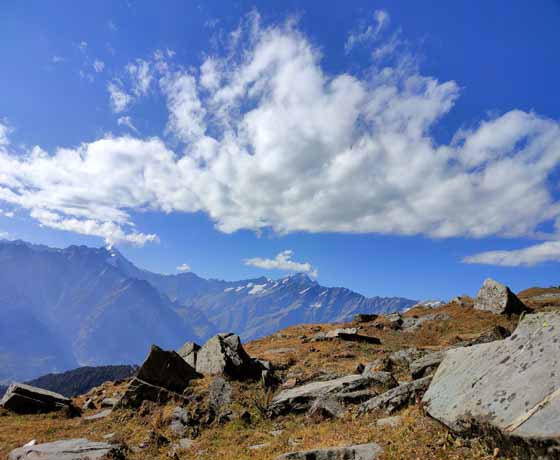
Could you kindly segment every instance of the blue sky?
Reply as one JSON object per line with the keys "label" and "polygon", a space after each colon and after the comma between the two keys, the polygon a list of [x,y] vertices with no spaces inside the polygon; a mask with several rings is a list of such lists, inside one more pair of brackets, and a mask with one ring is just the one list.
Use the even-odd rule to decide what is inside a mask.
{"label": "blue sky", "polygon": [[174,273],[180,265],[206,277],[234,279],[264,275],[275,277],[297,269],[316,274],[323,285],[343,285],[368,295],[401,295],[419,299],[473,293],[488,275],[507,283],[513,288],[558,284],[560,210],[558,187],[560,152],[560,61],[560,7],[558,2],[331,2],[166,2],[164,9],[151,2],[5,2],[0,7],[0,235],[58,246],[115,244],[136,264],[159,272]]}

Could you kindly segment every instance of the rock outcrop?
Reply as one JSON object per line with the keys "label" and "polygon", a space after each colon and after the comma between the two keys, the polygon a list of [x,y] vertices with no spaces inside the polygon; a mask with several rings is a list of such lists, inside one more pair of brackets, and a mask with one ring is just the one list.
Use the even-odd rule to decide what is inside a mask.
{"label": "rock outcrop", "polygon": [[409,404],[414,403],[417,397],[426,391],[431,381],[432,377],[425,377],[420,379],[404,383],[390,390],[363,403],[360,409],[361,413],[376,410],[382,410],[390,414],[403,407]]}
{"label": "rock outcrop", "polygon": [[490,278],[484,281],[483,285],[479,291],[475,300],[474,308],[478,310],[487,311],[497,314],[519,314],[525,311],[531,310],[506,286]]}
{"label": "rock outcrop", "polygon": [[70,439],[41,444],[28,445],[12,450],[7,458],[10,460],[34,460],[38,459],[45,460],[100,460],[104,459],[121,460],[125,460],[125,453],[122,447],[104,442],[93,442],[86,439]]}
{"label": "rock outcrop", "polygon": [[367,444],[355,445],[345,447],[327,448],[288,453],[277,457],[276,460],[377,460],[384,450],[377,444],[372,443]]}
{"label": "rock outcrop", "polygon": [[256,379],[260,378],[262,369],[260,364],[256,361],[250,358],[242,346],[239,336],[232,333],[221,333],[213,337],[206,342],[196,354],[196,371],[204,375],[223,375],[237,380]]}
{"label": "rock outcrop", "polygon": [[560,458],[560,435],[558,424],[560,417],[560,313],[539,313],[526,316],[511,336],[504,340],[448,351],[423,399],[428,413],[455,431],[461,433],[491,433],[497,444],[521,458]]}
{"label": "rock outcrop", "polygon": [[138,407],[145,400],[161,403],[167,402],[173,395],[169,393],[181,393],[187,386],[191,380],[200,377],[197,373],[180,355],[173,351],[165,351],[153,344],[148,356],[140,368],[137,375],[130,383],[125,393],[117,405],[117,407]]}
{"label": "rock outcrop", "polygon": [[270,409],[273,414],[278,415],[290,412],[304,412],[309,409],[314,400],[329,395],[336,395],[337,397],[345,393],[349,393],[369,387],[371,384],[371,379],[358,375],[349,375],[332,380],[313,382],[286,390],[282,391],[272,399]]}
{"label": "rock outcrop", "polygon": [[414,361],[410,365],[410,371],[412,379],[417,379],[434,373],[444,358],[445,354],[445,350],[441,350],[443,351],[438,351],[429,353],[422,357]]}
{"label": "rock outcrop", "polygon": [[357,328],[342,328],[340,329],[335,329],[328,332],[324,336],[326,340],[335,339],[358,342],[374,344],[381,344],[380,339],[376,337],[359,334]]}
{"label": "rock outcrop", "polygon": [[62,409],[71,407],[71,400],[60,394],[25,384],[19,383],[14,383],[9,386],[4,396],[0,401],[0,405],[6,409],[19,414],[27,414],[46,413]]}

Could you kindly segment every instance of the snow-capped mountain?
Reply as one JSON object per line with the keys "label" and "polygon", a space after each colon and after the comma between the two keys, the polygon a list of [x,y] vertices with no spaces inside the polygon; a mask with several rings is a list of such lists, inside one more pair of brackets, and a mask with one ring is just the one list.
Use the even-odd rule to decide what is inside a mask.
{"label": "snow-capped mountain", "polygon": [[300,323],[345,321],[357,313],[381,313],[404,310],[416,301],[402,298],[365,297],[347,289],[324,287],[304,274],[297,274],[274,280],[264,277],[234,282],[202,278],[191,272],[174,275],[157,274],[136,267],[114,248],[91,248],[83,246],[71,246],[65,249],[55,249],[19,241],[0,241],[0,338],[0,382],[15,379],[29,379],[48,372],[65,370],[79,365],[132,364],[140,362],[152,342],[167,348],[176,348],[187,340],[203,341],[217,331],[234,331],[246,340],[269,334],[280,328]]}

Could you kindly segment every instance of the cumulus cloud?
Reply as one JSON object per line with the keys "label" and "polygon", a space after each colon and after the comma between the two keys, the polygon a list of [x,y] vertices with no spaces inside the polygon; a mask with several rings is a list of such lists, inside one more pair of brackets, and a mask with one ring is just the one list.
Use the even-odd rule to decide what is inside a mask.
{"label": "cumulus cloud", "polygon": [[[178,146],[173,152],[161,138],[106,137],[71,149],[59,149],[49,154],[36,147],[23,156],[0,147],[0,199],[33,211],[39,222],[52,226],[76,219],[81,222],[80,232],[93,232],[107,239],[134,235],[133,211],[206,212],[222,232],[270,229],[278,233],[303,232],[374,233],[439,237],[534,236],[542,225],[560,218],[560,205],[553,195],[550,177],[560,163],[560,123],[533,113],[514,110],[461,129],[448,144],[438,144],[431,133],[460,95],[458,83],[420,74],[405,56],[380,69],[373,61],[365,79],[349,73],[330,74],[323,69],[319,50],[291,22],[265,27],[255,13],[234,33],[222,53],[207,56],[198,69],[180,67],[168,53],[161,52],[147,60],[136,60],[125,69],[128,80],[115,80],[108,84],[114,112],[121,112],[149,91],[160,91],[168,109],[167,133]],[[388,19],[377,19],[371,33],[386,29]],[[47,211],[59,217],[48,218],[36,211]],[[98,223],[85,229],[85,220]]]}
{"label": "cumulus cloud", "polygon": [[192,269],[191,268],[188,264],[184,263],[180,265],[175,268],[180,272],[188,272]]}
{"label": "cumulus cloud", "polygon": [[293,252],[292,250],[285,250],[277,254],[274,259],[258,258],[252,258],[244,260],[245,265],[252,266],[263,269],[270,270],[280,270],[307,273],[315,279],[318,275],[318,271],[309,262],[297,262],[292,260]]}
{"label": "cumulus cloud", "polygon": [[515,267],[516,266],[533,266],[543,262],[560,261],[560,241],[548,241],[525,248],[517,250],[491,251],[481,253],[466,257],[462,260],[466,263],[473,264],[482,264]]}

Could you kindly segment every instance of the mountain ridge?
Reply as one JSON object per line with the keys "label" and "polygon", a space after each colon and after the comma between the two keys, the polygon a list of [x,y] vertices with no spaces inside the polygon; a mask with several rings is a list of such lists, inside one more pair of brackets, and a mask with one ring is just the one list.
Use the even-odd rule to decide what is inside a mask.
{"label": "mountain ridge", "polygon": [[244,341],[267,335],[292,324],[322,322],[338,322],[349,320],[355,313],[384,313],[403,310],[417,302],[399,297],[367,297],[342,287],[324,287],[304,274],[297,273],[274,280],[264,277],[235,281],[202,278],[192,272],[169,275],[155,273],[138,267],[126,258],[116,248],[79,246],[74,245],[61,249],[19,241],[1,240],[0,245],[0,305],[5,313],[0,322],[0,383],[16,379],[29,380],[39,375],[67,370],[75,367],[117,364],[139,364],[147,347],[152,343],[161,344],[164,348],[175,349],[188,340],[203,341],[217,332],[237,331]]}

